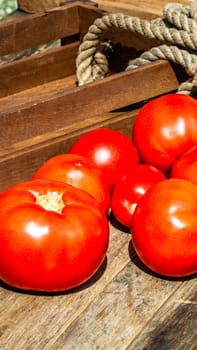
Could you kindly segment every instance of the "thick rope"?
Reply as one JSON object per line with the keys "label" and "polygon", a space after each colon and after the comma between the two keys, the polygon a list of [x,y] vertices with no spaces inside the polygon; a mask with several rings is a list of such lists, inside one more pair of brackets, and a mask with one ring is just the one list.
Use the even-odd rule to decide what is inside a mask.
{"label": "thick rope", "polygon": [[163,10],[163,19],[158,18],[150,21],[130,16],[125,15],[121,13],[113,13],[99,18],[91,25],[80,46],[76,63],[77,65],[77,73],[78,85],[83,85],[104,77],[109,73],[108,61],[104,52],[99,52],[98,47],[101,47],[100,38],[103,33],[111,28],[121,30],[137,33],[148,39],[157,39],[160,46],[151,48],[149,51],[145,52],[139,57],[129,62],[127,70],[132,69],[159,59],[165,59],[179,64],[183,66],[190,77],[188,81],[180,85],[178,92],[189,94],[196,83],[197,69],[197,1],[193,1],[190,6],[186,6],[176,3],[170,3],[165,6]]}

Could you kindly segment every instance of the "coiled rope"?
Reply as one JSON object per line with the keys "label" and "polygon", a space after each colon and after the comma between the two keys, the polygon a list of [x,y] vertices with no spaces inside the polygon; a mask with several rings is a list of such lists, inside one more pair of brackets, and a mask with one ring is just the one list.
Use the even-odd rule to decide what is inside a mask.
{"label": "coiled rope", "polygon": [[134,69],[142,65],[147,64],[160,59],[168,60],[183,66],[189,77],[187,81],[182,83],[178,88],[178,92],[190,95],[193,87],[197,87],[197,1],[193,1],[190,6],[183,5],[178,3],[169,3],[163,7],[163,18],[157,18],[150,21],[136,17],[125,15],[121,13],[111,13],[95,20],[95,22],[91,25],[80,46],[76,63],[77,67],[77,78],[79,86],[89,83],[102,78],[108,74],[109,67],[107,57],[103,52],[99,52],[98,48],[100,44],[101,35],[106,31],[110,29],[122,30],[137,33],[148,39],[155,39],[159,41],[161,45],[153,47],[149,50],[142,53],[139,57],[129,61],[126,70]]}

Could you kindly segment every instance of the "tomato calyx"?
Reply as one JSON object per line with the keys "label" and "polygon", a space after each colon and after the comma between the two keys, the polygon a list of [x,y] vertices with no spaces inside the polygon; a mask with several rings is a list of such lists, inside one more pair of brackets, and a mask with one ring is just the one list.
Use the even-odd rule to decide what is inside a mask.
{"label": "tomato calyx", "polygon": [[51,211],[57,212],[57,213],[61,214],[65,206],[65,204],[62,198],[63,194],[63,193],[52,192],[50,191],[44,194],[39,194],[35,195],[36,201],[35,203],[37,204],[46,210]]}

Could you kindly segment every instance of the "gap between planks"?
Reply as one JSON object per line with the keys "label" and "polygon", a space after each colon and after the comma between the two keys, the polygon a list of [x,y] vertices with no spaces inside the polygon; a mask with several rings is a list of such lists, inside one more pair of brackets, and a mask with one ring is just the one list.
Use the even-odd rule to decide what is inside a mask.
{"label": "gap between planks", "polygon": [[[128,245],[128,239],[125,241],[124,237],[116,229],[113,233],[113,238],[111,237],[110,243],[111,245],[109,253],[107,254],[110,260],[110,256],[112,260],[107,268],[103,274],[98,280],[88,287],[87,288],[87,284],[92,283],[91,281],[88,281],[86,286],[79,287],[78,291],[74,293],[68,294],[64,296],[69,299],[66,304],[72,308],[73,313],[69,317],[64,324],[63,329],[66,325],[66,328],[73,323],[76,318],[82,313],[95,298],[98,294],[102,292],[105,287],[115,276],[117,272],[121,271],[128,262],[130,257],[126,253]],[[17,343],[18,349],[24,349],[26,343],[27,342],[23,343],[25,337],[29,333],[28,331],[26,335],[24,331],[23,337]],[[113,247],[114,243],[116,246],[116,254],[113,253]],[[60,332],[56,332],[58,338],[59,333],[62,333],[62,328],[60,328]],[[65,298],[64,298],[62,307],[65,308]],[[83,296],[82,303],[80,297],[81,293]],[[32,328],[30,328],[30,333],[34,325],[32,323]],[[58,320],[59,322],[59,315],[62,317],[59,313],[58,315]],[[12,334],[12,339],[16,335]],[[32,300],[31,299],[31,294],[28,299]],[[6,338],[4,342],[9,341]],[[0,341],[0,350],[2,344]],[[51,302],[55,303],[55,299]],[[120,248],[117,251],[117,246]],[[34,326],[37,327],[37,322]],[[73,310],[72,305],[75,306]],[[36,298],[40,298],[37,295]],[[21,295],[19,295],[19,300]],[[56,325],[58,325],[57,321]],[[48,342],[47,348],[49,344]],[[41,303],[41,296],[40,301]]]}
{"label": "gap between planks", "polygon": [[[195,282],[195,275],[189,279],[178,286],[174,292],[166,301],[157,311],[146,325],[141,333],[138,334],[133,341],[129,344],[125,350],[138,350],[145,349],[149,350],[156,349],[160,349],[162,345],[162,349],[171,349],[172,344],[170,344],[172,341],[177,343],[177,349],[180,349],[180,344],[182,350],[192,350],[196,349],[196,345],[195,338],[197,338],[197,317],[196,321],[191,317],[189,321],[186,317],[177,316],[185,311],[190,313],[190,308],[192,308],[192,313],[195,314],[195,309],[197,312],[197,307],[195,308],[197,301],[187,300],[188,299],[196,298],[197,280]],[[184,329],[189,322],[194,322],[193,334],[191,334]],[[175,341],[172,340],[170,334],[170,329],[174,336]],[[191,342],[191,338],[194,339],[193,345],[189,344]],[[177,334],[181,336],[177,340]],[[172,331],[173,326],[174,328],[174,333]],[[169,318],[169,310],[170,314],[171,318]],[[156,327],[152,326],[156,323]],[[184,335],[182,340],[181,335]],[[184,307],[187,306],[187,309]]]}

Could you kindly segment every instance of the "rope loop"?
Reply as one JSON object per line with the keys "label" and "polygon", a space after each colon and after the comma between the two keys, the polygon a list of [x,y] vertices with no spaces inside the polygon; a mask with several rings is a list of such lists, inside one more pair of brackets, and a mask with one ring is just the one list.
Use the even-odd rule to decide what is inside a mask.
{"label": "rope loop", "polygon": [[131,32],[142,35],[144,38],[157,40],[162,44],[157,47],[154,47],[147,51],[142,53],[139,57],[129,61],[126,70],[134,69],[142,65],[151,63],[156,60],[163,59],[177,63],[183,66],[189,76],[188,80],[180,85],[177,92],[191,94],[192,89],[197,86],[197,0],[195,0],[188,6],[177,3],[169,3],[164,6],[163,11],[163,18],[157,18],[150,21],[136,17],[130,16],[120,13],[111,13],[95,20],[84,37],[79,49],[76,62],[77,70],[77,75],[78,85],[81,86],[102,78],[109,74],[108,54],[113,49],[110,41],[100,42],[102,34],[110,29],[112,29]]}

